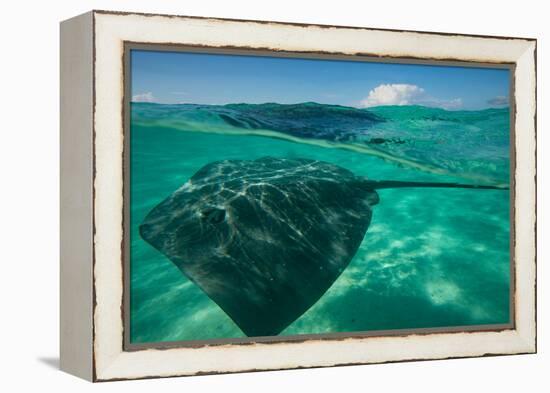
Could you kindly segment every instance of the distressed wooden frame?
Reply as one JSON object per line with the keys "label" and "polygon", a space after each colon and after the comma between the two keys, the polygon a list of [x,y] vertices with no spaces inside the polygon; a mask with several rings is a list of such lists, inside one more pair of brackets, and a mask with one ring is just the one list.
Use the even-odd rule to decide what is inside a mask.
{"label": "distressed wooden frame", "polygon": [[[327,366],[526,353],[536,353],[536,39],[489,37],[419,32],[190,17],[93,11],[61,23],[61,363],[61,369],[86,379],[95,381]],[[513,75],[514,97],[513,117],[515,164],[512,182],[514,186],[513,198],[514,320],[510,326],[488,331],[426,331],[372,336],[344,334],[329,339],[309,336],[299,340],[251,340],[214,345],[174,346],[167,348],[131,348],[124,343],[124,161],[124,126],[125,120],[124,52],[129,43],[199,47],[219,50],[260,51],[301,54],[305,56],[355,56],[388,60],[467,62],[510,65],[515,71]]]}

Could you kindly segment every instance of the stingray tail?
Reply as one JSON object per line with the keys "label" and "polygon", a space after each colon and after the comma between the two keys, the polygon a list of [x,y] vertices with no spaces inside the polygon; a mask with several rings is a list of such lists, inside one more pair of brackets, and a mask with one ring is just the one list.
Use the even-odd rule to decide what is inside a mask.
{"label": "stingray tail", "polygon": [[380,190],[378,189],[397,188],[457,188],[480,189],[509,190],[509,184],[482,185],[444,182],[425,182],[403,181],[381,180],[382,181],[366,180],[367,186],[369,189]]}

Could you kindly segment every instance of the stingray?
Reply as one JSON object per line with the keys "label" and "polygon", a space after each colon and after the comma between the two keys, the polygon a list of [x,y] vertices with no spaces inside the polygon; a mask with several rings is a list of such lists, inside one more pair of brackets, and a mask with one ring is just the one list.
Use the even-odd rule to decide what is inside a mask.
{"label": "stingray", "polygon": [[375,181],[356,176],[348,170],[326,162],[303,159],[287,159],[266,157],[254,160],[229,160],[213,162],[203,167],[180,188],[150,211],[139,228],[141,237],[166,256],[231,318],[247,336],[270,336],[278,334],[316,303],[349,264],[360,246],[371,221],[373,207],[379,202],[378,189],[408,187],[437,187],[501,189],[506,187],[445,183],[428,183],[393,181]]}

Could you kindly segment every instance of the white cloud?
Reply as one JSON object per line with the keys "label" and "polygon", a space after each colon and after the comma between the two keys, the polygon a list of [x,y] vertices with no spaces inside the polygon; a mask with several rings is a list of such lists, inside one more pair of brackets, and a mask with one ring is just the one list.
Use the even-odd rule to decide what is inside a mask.
{"label": "white cloud", "polygon": [[149,103],[157,101],[155,100],[157,99],[153,96],[152,92],[147,92],[138,94],[132,96],[132,102],[149,102]]}
{"label": "white cloud", "polygon": [[384,105],[411,105],[417,97],[424,93],[425,90],[415,85],[405,84],[383,84],[376,87],[370,91],[367,97],[360,102],[360,107],[368,107]]}
{"label": "white cloud", "polygon": [[360,101],[360,106],[365,108],[370,107],[384,105],[420,105],[432,107],[437,107],[445,109],[457,109],[462,107],[462,100],[459,98],[448,100],[442,100],[434,98],[427,94],[425,90],[417,85],[407,84],[381,84],[370,91],[367,97]]}
{"label": "white cloud", "polygon": [[463,104],[462,99],[460,98],[454,98],[456,99],[446,100],[429,100],[424,103],[418,103],[421,105],[436,107],[437,107],[449,110],[462,108]]}
{"label": "white cloud", "polygon": [[497,96],[486,101],[491,106],[505,106],[509,105],[509,100],[507,96]]}

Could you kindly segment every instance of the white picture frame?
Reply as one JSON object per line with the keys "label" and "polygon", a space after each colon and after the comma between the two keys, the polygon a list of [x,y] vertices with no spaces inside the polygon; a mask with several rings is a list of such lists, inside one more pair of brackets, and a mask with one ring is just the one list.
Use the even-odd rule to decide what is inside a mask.
{"label": "white picture frame", "polygon": [[[493,37],[333,26],[328,26],[161,15],[92,11],[61,23],[61,365],[62,370],[91,381],[99,381],[299,368],[530,353],[536,352],[536,39]],[[513,200],[513,322],[510,327],[492,331],[429,331],[397,335],[314,337],[296,341],[232,343],[186,347],[124,349],[124,160],[125,148],[124,133],[125,111],[124,59],[126,43],[185,46],[246,51],[250,50],[303,55],[325,55],[421,61],[471,62],[512,65],[514,104],[512,141],[515,165],[511,184]]]}

